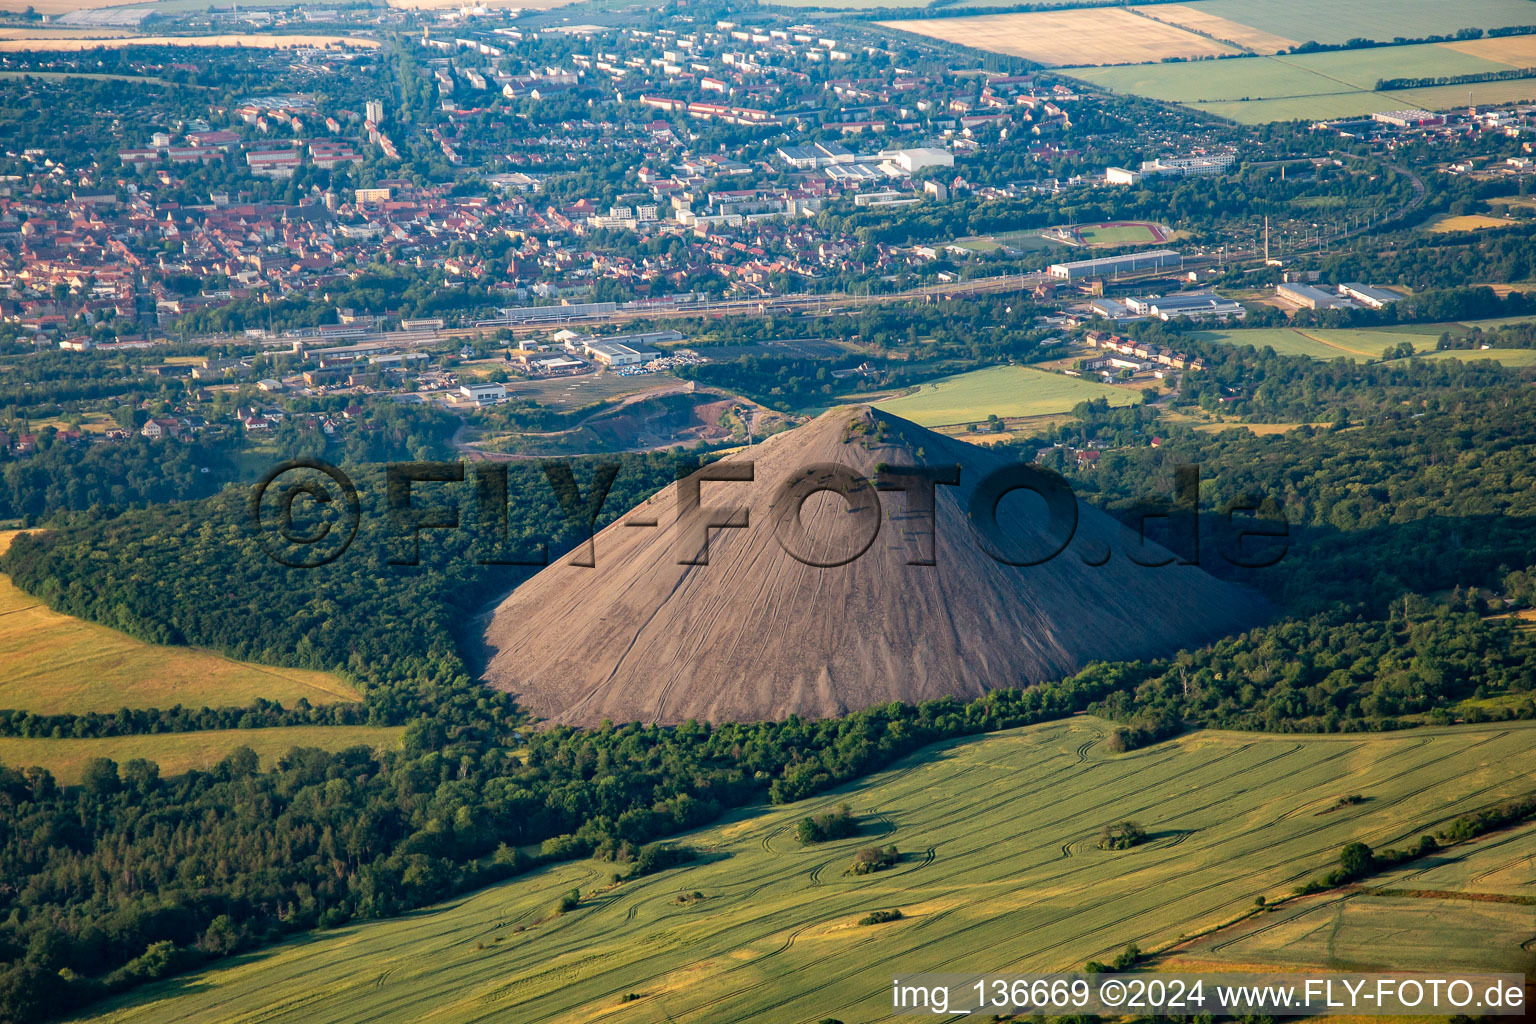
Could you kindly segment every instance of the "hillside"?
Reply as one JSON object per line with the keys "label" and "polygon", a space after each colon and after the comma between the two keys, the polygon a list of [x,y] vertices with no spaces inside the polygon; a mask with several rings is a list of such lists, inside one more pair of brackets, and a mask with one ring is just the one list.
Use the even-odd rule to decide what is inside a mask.
{"label": "hillside", "polygon": [[[1132,941],[1148,951],[1246,913],[1260,894],[1273,902],[1336,862],[1341,846],[1356,839],[1382,849],[1443,828],[1460,813],[1529,789],[1525,760],[1535,734],[1528,724],[1305,738],[1204,731],[1122,757],[1105,751],[1106,722],[1082,717],[933,747],[868,779],[793,806],[743,811],[679,839],[700,853],[693,864],[612,886],[612,862],[565,862],[399,920],[363,924],[304,939],[124,998],[97,1017],[115,1024],[206,1024],[258,1020],[272,1024],[405,1024],[516,1020],[522,1024],[601,1020],[617,1024],[887,1020],[892,970],[1031,972],[1070,969],[1114,955]],[[1529,918],[1495,917],[1477,903],[1434,901],[1436,921],[1414,919],[1382,940],[1393,970],[1441,970],[1470,961],[1483,970],[1520,970]],[[1511,893],[1529,876],[1530,829],[1498,834],[1410,866],[1438,865],[1435,886],[1466,856],[1479,872],[1508,866],[1483,887]],[[860,821],[859,835],[808,847],[796,842],[796,822],[846,802]],[[894,868],[861,877],[843,874],[856,850],[871,844],[896,844],[902,858]],[[1102,826],[1129,817],[1144,825],[1150,841],[1128,850],[1100,851],[1094,842]],[[1340,892],[1287,903],[1256,921],[1288,922],[1295,913],[1336,902]],[[899,908],[903,920],[860,927],[863,914]],[[573,886],[583,892],[579,907],[557,916],[555,904]],[[1339,796],[1350,792],[1366,799],[1332,811]],[[1462,945],[1477,925],[1475,960]],[[1309,963],[1302,949],[1275,962]]]}
{"label": "hillside", "polygon": [[[1127,532],[1107,515],[1080,503],[1071,544],[1038,565],[1005,565],[984,547],[1020,562],[1040,559],[1057,545],[1035,498],[1021,491],[996,502],[998,530],[983,541],[972,502],[981,481],[1015,459],[959,442],[866,406],[831,410],[809,424],[734,455],[708,470],[713,476],[751,462],[752,482],[703,482],[698,488],[704,508],[740,507],[745,528],[708,530],[707,552],[699,549],[700,532],[677,525],[678,487],[668,488],[597,534],[593,569],[558,562],[515,590],[495,611],[486,630],[486,680],[541,717],[577,725],[613,721],[753,720],[830,716],[891,701],[978,696],[992,689],[1059,678],[1094,660],[1134,659],[1174,652],[1241,630],[1264,617],[1262,601],[1191,566],[1144,567],[1130,561]],[[812,495],[794,516],[801,493],[828,478],[827,464],[837,464],[868,480],[889,466],[958,468],[958,486],[937,486],[931,513],[905,494],[857,485],[852,506],[831,492]],[[1157,563],[1172,556],[1150,548],[1140,560]]]}
{"label": "hillside", "polygon": [[[302,698],[313,705],[360,702],[357,690],[333,673],[260,665],[193,648],[151,644],[111,628],[52,611],[37,598],[17,588],[6,574],[0,574],[0,707],[42,714],[115,712],[123,708],[244,707],[261,698],[292,706]],[[0,531],[0,554],[4,554],[19,531]]]}

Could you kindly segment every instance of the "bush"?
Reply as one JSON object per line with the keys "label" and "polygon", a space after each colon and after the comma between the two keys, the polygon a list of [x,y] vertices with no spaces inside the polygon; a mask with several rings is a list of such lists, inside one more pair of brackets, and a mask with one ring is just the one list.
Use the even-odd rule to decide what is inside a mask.
{"label": "bush", "polygon": [[887,869],[896,865],[899,860],[899,853],[894,844],[886,847],[865,847],[856,854],[853,862],[845,874],[863,875]]}
{"label": "bush", "polygon": [[1145,842],[1149,836],[1143,826],[1136,822],[1128,820],[1105,826],[1097,843],[1097,847],[1102,850],[1125,850]]}
{"label": "bush", "polygon": [[873,912],[859,919],[857,923],[861,926],[868,926],[901,920],[904,916],[899,909],[887,909]]}
{"label": "bush", "polygon": [[850,805],[844,803],[835,811],[804,818],[797,824],[796,835],[801,844],[808,845],[853,836],[858,830],[858,824],[852,813]]}

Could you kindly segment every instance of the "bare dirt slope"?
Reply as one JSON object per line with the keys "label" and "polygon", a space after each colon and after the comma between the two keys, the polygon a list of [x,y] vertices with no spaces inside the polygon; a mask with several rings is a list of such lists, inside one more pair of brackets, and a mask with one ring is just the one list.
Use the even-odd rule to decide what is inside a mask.
{"label": "bare dirt slope", "polygon": [[[1264,617],[1264,604],[1254,595],[1189,566],[1142,567],[1127,558],[1127,532],[1103,512],[1079,504],[1076,534],[1060,556],[1023,568],[991,558],[971,525],[971,498],[982,478],[1016,459],[950,439],[867,407],[844,407],[714,465],[710,471],[752,462],[754,480],[699,484],[703,508],[745,508],[747,527],[708,530],[707,564],[678,564],[698,555],[698,533],[678,526],[678,484],[645,501],[594,538],[595,568],[556,563],[513,592],[490,617],[485,678],[541,717],[575,725],[612,721],[752,720],[831,716],[885,702],[978,696],[988,690],[1059,678],[1096,659],[1127,659],[1167,653],[1241,630]],[[809,488],[817,464],[842,464],[866,479],[894,466],[959,467],[959,486],[937,486],[933,515],[912,509],[909,493],[863,487],[849,500],[825,491],[805,501],[779,493],[786,482]],[[1000,533],[988,544],[1018,562],[1050,550],[1043,501],[1022,491],[997,504]]]}

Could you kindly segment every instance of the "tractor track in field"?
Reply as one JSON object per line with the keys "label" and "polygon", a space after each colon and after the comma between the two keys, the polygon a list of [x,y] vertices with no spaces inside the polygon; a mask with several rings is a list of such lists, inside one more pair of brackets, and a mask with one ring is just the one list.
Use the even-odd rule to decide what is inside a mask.
{"label": "tractor track in field", "polygon": [[[921,822],[921,831],[926,832],[938,831],[944,828],[951,828],[960,823],[971,821],[997,807],[1000,801],[996,795],[986,794],[964,804],[957,805],[951,813],[945,814],[931,822]],[[1371,780],[1371,785],[1377,787],[1386,785],[1389,781],[1400,779],[1414,772],[1427,769],[1450,757],[1465,756],[1466,752],[1483,743],[1489,742],[1509,733],[1505,731],[1491,736],[1477,744],[1452,751],[1444,755],[1408,766],[1402,770],[1384,778]],[[1242,746],[1227,750],[1220,757],[1204,759],[1201,763],[1179,772],[1169,779],[1159,779],[1160,785],[1166,785],[1186,777],[1192,773],[1208,769],[1234,756],[1238,756],[1249,749],[1253,744],[1243,744]],[[1234,778],[1270,767],[1279,759],[1292,754],[1301,747],[1294,746],[1271,756],[1261,758],[1253,764],[1245,767],[1228,779]],[[948,917],[956,907],[942,910],[930,915],[925,915],[918,921],[917,926],[923,934],[931,931],[934,924]],[[1167,763],[1171,758],[1153,756],[1141,757],[1146,763],[1138,766],[1118,781],[1124,780]],[[1181,814],[1195,813],[1223,803],[1235,802],[1252,787],[1244,787],[1235,793],[1228,793],[1196,810],[1184,810]],[[872,883],[838,886],[836,890],[839,897],[845,894],[854,894],[872,884],[889,878],[889,873],[882,873],[872,877]],[[1271,825],[1275,822],[1266,821],[1229,837],[1224,837],[1218,845],[1225,845],[1239,838],[1245,838]],[[1432,740],[1422,739],[1414,743],[1401,745],[1387,756],[1401,756],[1412,752]],[[778,955],[793,945],[796,938],[815,922],[805,924],[792,932],[785,945],[766,955]],[[1034,762],[1019,769],[1011,771],[1004,777],[1004,781],[1010,780],[1022,772],[1037,771],[1050,761]],[[684,1012],[688,1015],[694,1015],[730,997],[726,996],[715,1000],[709,1000],[697,1006],[690,1007]],[[1349,752],[1352,748],[1347,746],[1336,753],[1306,766],[1309,771]],[[915,864],[904,873],[910,873],[931,864],[936,854],[936,848],[931,846],[921,864]],[[962,934],[970,929],[962,929],[961,932],[943,934],[916,948],[922,949],[941,941],[952,941],[955,935]],[[1226,879],[1201,888],[1200,893],[1221,884],[1234,884],[1254,875],[1256,873],[1249,873],[1234,879]],[[745,922],[731,924],[732,929],[750,929],[751,925],[764,920],[773,915],[764,915]],[[706,957],[681,966],[675,965],[668,965],[668,973],[677,970],[685,970],[714,957]],[[768,879],[751,888],[751,893],[737,895],[750,895],[782,879],[777,877]],[[1346,775],[1336,775],[1314,783],[1309,783],[1309,787],[1314,785],[1319,788],[1330,784]],[[905,777],[923,765],[915,764],[905,768],[890,778]],[[1023,837],[1047,827],[1050,823],[1025,828],[1018,836]],[[813,873],[817,882],[823,884],[822,874],[830,861],[819,865]],[[1424,792],[1433,787],[1433,784],[1413,790],[1412,794],[1404,795],[1402,799],[1411,800],[1413,796]],[[559,1016],[566,1010],[562,1010],[551,1014],[537,1016],[534,1020],[548,1020]],[[1065,872],[1057,873],[1054,878],[1061,879],[1080,870],[1074,867]],[[1016,851],[1024,855],[1033,852],[1043,852],[1046,847]],[[1046,778],[1058,775],[1064,769],[1060,767],[1045,773]],[[1114,804],[1114,799],[1110,798],[1094,806],[1101,808]],[[745,968],[761,961],[761,956],[742,964],[740,968]],[[1006,799],[1017,799],[1022,795],[1017,791],[1009,791]],[[1496,782],[1479,792],[1486,792],[1503,784],[1502,782]],[[1337,822],[1331,815],[1322,827],[1329,827]],[[633,968],[652,958],[646,957],[636,964],[625,965],[626,968]],[[961,854],[965,856],[974,856],[980,847]],[[788,998],[797,998],[806,994],[803,990],[798,990],[795,994]],[[1186,839],[1190,833],[1186,833],[1183,837],[1168,846],[1176,845]],[[943,893],[929,893],[928,898],[941,898]],[[1029,886],[1042,884],[1038,879],[1030,879]],[[1077,907],[1075,913],[1086,913],[1085,908]],[[1066,943],[1077,941],[1075,936],[1062,941]],[[1277,821],[1289,816],[1289,811],[1275,819]],[[1419,826],[1408,830],[1409,833],[1418,832]],[[788,877],[793,871],[786,873],[775,873]],[[1232,820],[1233,816],[1224,819],[1222,823]],[[906,950],[900,955],[907,955],[912,950]],[[1302,871],[1296,877],[1305,875],[1307,871]],[[943,885],[942,876],[937,883]],[[628,985],[633,986],[637,982],[631,981]],[[828,984],[833,984],[840,979],[835,979]],[[1101,762],[1108,765],[1116,762]],[[632,913],[626,920],[634,918]],[[1203,912],[1207,918],[1210,912]],[[741,969],[733,966],[730,970]],[[1083,764],[1082,759],[1075,764]],[[1308,830],[1309,835],[1316,830]],[[1159,863],[1167,863],[1166,858]],[[1265,885],[1274,884],[1272,880]],[[1068,751],[1061,751],[1067,754],[1071,756]],[[1081,747],[1078,754],[1081,758]],[[1053,944],[1053,948],[1061,943]],[[1031,792],[1036,787],[1030,787]],[[1395,797],[1393,802],[1399,802]],[[866,941],[876,941],[872,938]],[[765,847],[771,851],[771,847]]]}
{"label": "tractor track in field", "polygon": [[[982,926],[986,922],[980,922],[966,927],[957,932],[947,933],[914,947],[909,948],[891,957],[884,958],[877,962],[883,964],[898,956],[907,956],[916,951],[943,941],[952,941],[954,937]],[[1468,747],[1453,751],[1449,754],[1432,760],[1414,765],[1392,776],[1393,779],[1399,778],[1413,771],[1432,766],[1447,757],[1463,754],[1468,750],[1502,736],[1507,735],[1507,731],[1486,738]],[[1202,886],[1191,892],[1185,892],[1180,894],[1182,898],[1203,893],[1220,886],[1252,878],[1263,872],[1260,869],[1234,878],[1222,879],[1208,885]],[[998,899],[1012,895],[1027,888],[1056,881],[1074,873],[1080,869],[1068,869],[1068,870],[1045,879],[1034,879],[1026,885],[994,895],[993,899]],[[1032,951],[1032,955],[1040,955],[1073,943],[1087,936],[1091,931],[1078,935],[1070,936],[1045,948]],[[1100,901],[1099,903],[1087,906],[1083,905],[1076,905],[1071,912],[1063,916],[1060,920],[1067,920],[1073,917],[1083,916],[1100,907],[1107,905],[1108,901]],[[1309,872],[1305,869],[1284,880],[1287,884],[1306,876]],[[947,915],[950,911],[944,911],[925,919],[922,923],[929,924]],[[1276,758],[1270,758],[1244,769],[1244,773],[1266,765],[1272,762]],[[1393,753],[1401,753],[1417,749],[1430,741],[1424,740],[1402,751],[1398,751]],[[1251,835],[1262,828],[1267,827],[1269,823],[1265,825],[1257,826],[1238,835],[1245,836]],[[840,977],[831,980],[823,985],[817,986],[817,990],[832,985],[846,978]],[[948,961],[944,964],[929,966],[927,970],[940,970],[954,961]],[[1347,752],[1347,749],[1330,756],[1320,763],[1333,760]],[[1501,783],[1495,783],[1479,791],[1476,796],[1486,792],[1490,789],[1495,788]],[[806,993],[800,990],[792,998],[798,998]],[[1305,834],[1310,835],[1321,829],[1312,829]],[[787,999],[770,1008],[775,1008],[790,1000]],[[862,970],[872,965],[864,964],[857,970]],[[1328,781],[1330,783],[1344,776],[1340,775]],[[1241,901],[1230,901],[1219,910],[1231,905],[1231,903]],[[1416,791],[1414,795],[1432,787],[1425,787],[1423,789]],[[731,1024],[744,1020],[744,1018],[736,1018]],[[1209,916],[1210,911],[1206,911],[1200,916]],[[1238,837],[1234,836],[1226,839],[1224,843]],[[1280,816],[1279,820],[1287,816],[1289,812]],[[1166,864],[1167,860],[1160,863]]]}

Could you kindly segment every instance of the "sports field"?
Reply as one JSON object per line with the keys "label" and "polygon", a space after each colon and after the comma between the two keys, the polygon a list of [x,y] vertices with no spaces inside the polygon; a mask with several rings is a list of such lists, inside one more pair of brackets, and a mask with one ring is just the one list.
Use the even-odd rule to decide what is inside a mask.
{"label": "sports field", "polygon": [[[890,975],[903,970],[1020,972],[1064,969],[1113,955],[1133,941],[1148,951],[1244,915],[1260,894],[1273,901],[1336,863],[1339,849],[1351,840],[1391,847],[1443,826],[1461,812],[1531,789],[1527,763],[1536,732],[1529,723],[1324,738],[1202,732],[1124,756],[1105,752],[1106,723],[1080,718],[941,745],[840,791],[790,806],[743,811],[681,840],[701,853],[696,863],[621,885],[611,883],[612,864],[586,861],[558,865],[404,919],[346,927],[123,997],[97,1017],[122,1024],[202,1024],[259,1020],[266,1024],[402,1024],[513,1020],[526,1024],[601,1020],[610,1024],[868,1021],[887,1019]],[[1399,969],[1445,954],[1465,935],[1459,906],[1447,906],[1432,927],[1403,931]],[[863,825],[860,836],[807,847],[793,838],[796,821],[847,801]],[[1129,851],[1100,851],[1094,841],[1103,825],[1129,818],[1144,824],[1152,839]],[[902,857],[893,869],[863,876],[844,874],[855,850],[874,843],[896,845]],[[1480,920],[1477,944],[1492,955],[1508,955],[1530,932]],[[900,921],[860,927],[858,919],[878,909],[900,909]],[[554,904],[571,887],[580,887],[581,905],[559,916]],[[1367,799],[1325,814],[1343,793]]]}
{"label": "sports field", "polygon": [[256,729],[242,729],[97,738],[32,738],[0,737],[0,764],[15,768],[38,765],[46,768],[63,783],[77,782],[89,760],[106,756],[120,764],[138,757],[158,763],[162,777],[211,768],[235,749],[244,745],[259,754],[263,767],[270,767],[273,759],[296,747],[314,747],[335,751],[359,745],[386,749],[399,745],[405,727],[341,726],[297,726]]}
{"label": "sports field", "polygon": [[1007,418],[1070,412],[1078,403],[1102,397],[1115,407],[1136,404],[1142,399],[1138,389],[1116,387],[1021,366],[1000,366],[969,372],[921,385],[915,392],[875,403],[878,408],[930,428],[982,420],[993,414]]}
{"label": "sports field", "polygon": [[[1255,56],[1228,60],[1069,68],[1066,73],[1110,90],[1186,105],[1243,123],[1260,123],[1279,120],[1347,117],[1418,106],[1441,110],[1466,103],[1469,88],[1479,102],[1515,101],[1536,96],[1536,78],[1388,92],[1375,92],[1376,81],[1410,74],[1421,77],[1473,74],[1531,66],[1518,49],[1504,50],[1496,46],[1470,51],[1457,44],[1427,44],[1411,46],[1277,56]],[[1214,0],[1202,0],[1202,9]]]}
{"label": "sports field", "polygon": [[1116,222],[1077,226],[1075,236],[1088,246],[1110,246],[1144,244],[1160,244],[1167,240],[1166,230],[1159,225],[1148,222]]}
{"label": "sports field", "polygon": [[1122,8],[1099,8],[1078,9],[887,22],[880,25],[974,48],[1022,57],[1046,65],[1088,65],[1150,62],[1172,57],[1198,57],[1240,52],[1231,47],[1177,27],[1133,14]]}
{"label": "sports field", "polygon": [[[331,673],[270,667],[231,660],[208,651],[148,644],[106,627],[54,612],[0,574],[0,708],[21,709],[43,714],[110,712],[125,708],[144,708],[248,706],[260,697],[291,707],[301,697],[316,705],[361,700],[356,690]],[[0,532],[0,553],[7,549],[16,531]]]}

